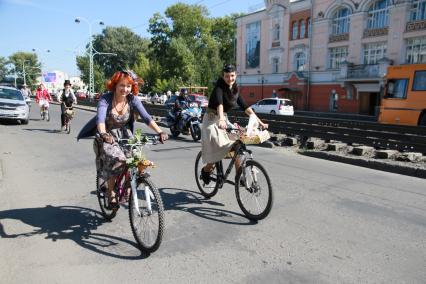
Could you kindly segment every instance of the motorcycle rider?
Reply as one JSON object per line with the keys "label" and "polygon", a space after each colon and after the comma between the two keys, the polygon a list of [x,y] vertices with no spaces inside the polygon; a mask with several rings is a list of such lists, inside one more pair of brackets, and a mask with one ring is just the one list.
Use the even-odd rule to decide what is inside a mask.
{"label": "motorcycle rider", "polygon": [[59,101],[61,104],[61,130],[64,130],[65,126],[65,114],[66,108],[71,108],[73,104],[77,104],[77,100],[75,95],[72,89],[71,90],[71,85],[70,80],[65,80],[64,83],[64,88],[61,92],[60,96],[59,97]]}
{"label": "motorcycle rider", "polygon": [[52,101],[51,97],[49,93],[45,87],[43,83],[40,83],[36,92],[36,103],[38,103],[40,107],[40,114],[42,118],[43,116],[44,110],[49,107],[49,102]]}
{"label": "motorcycle rider", "polygon": [[180,91],[179,95],[176,99],[174,106],[174,114],[176,118],[176,121],[180,120],[181,112],[187,105],[187,101],[186,96],[188,92],[186,88],[182,88]]}

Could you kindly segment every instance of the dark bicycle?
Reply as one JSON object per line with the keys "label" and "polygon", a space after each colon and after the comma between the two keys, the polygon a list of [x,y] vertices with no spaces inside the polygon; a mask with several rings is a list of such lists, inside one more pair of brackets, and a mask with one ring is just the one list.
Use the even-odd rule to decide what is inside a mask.
{"label": "dark bicycle", "polygon": [[[259,220],[263,219],[270,213],[273,202],[273,192],[271,182],[267,172],[263,166],[257,161],[253,159],[252,151],[248,149],[241,139],[237,139],[233,146],[232,150],[228,155],[232,157],[225,173],[222,160],[216,163],[211,175],[211,180],[207,185],[201,178],[201,171],[204,166],[201,159],[202,155],[201,150],[197,155],[195,163],[195,177],[197,185],[202,195],[207,198],[213,197],[224,184],[227,183],[235,186],[235,192],[238,204],[245,215],[252,220]],[[238,156],[241,162],[241,166],[235,177],[235,181],[227,179],[235,163]]]}
{"label": "dark bicycle", "polygon": [[[116,180],[114,188],[115,195],[121,205],[128,203],[130,223],[133,235],[141,251],[150,253],[158,249],[161,243],[164,229],[164,209],[162,200],[158,189],[151,180],[147,168],[154,167],[153,163],[145,159],[141,150],[146,144],[153,145],[157,144],[158,136],[149,137],[145,136],[140,139],[122,139],[118,141],[119,145],[123,149],[127,148],[131,154],[131,158],[129,158],[125,168]],[[97,195],[102,214],[106,219],[111,220],[115,217],[119,207],[109,205],[106,191],[107,183],[97,174],[96,181]],[[100,159],[96,163],[103,163]],[[130,195],[127,189],[130,187]]]}

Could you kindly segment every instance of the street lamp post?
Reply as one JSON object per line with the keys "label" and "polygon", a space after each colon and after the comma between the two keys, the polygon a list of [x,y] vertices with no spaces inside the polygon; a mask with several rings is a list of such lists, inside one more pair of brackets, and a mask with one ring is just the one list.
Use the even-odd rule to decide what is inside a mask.
{"label": "street lamp post", "polygon": [[261,84],[261,99],[265,98],[264,97],[264,83],[268,82],[267,81],[264,77],[264,76],[263,74],[259,80],[258,78],[258,82],[262,83]]}
{"label": "street lamp post", "polygon": [[75,20],[76,23],[80,23],[82,21],[86,22],[88,24],[89,28],[89,35],[90,39],[88,51],[85,52],[88,53],[89,59],[89,91],[90,95],[94,95],[94,64],[93,60],[94,56],[98,54],[101,55],[112,55],[116,56],[118,54],[112,53],[105,53],[96,51],[93,46],[92,28],[92,24],[96,22],[100,25],[104,25],[104,21],[96,20],[91,22],[86,19],[81,17],[77,17]]}

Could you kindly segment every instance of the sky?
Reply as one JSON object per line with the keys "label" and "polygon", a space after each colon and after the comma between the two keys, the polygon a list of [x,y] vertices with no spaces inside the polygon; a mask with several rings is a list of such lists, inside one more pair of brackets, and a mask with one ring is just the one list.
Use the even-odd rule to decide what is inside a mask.
{"label": "sky", "polygon": [[[263,7],[264,0],[184,0],[178,1],[174,0],[129,0],[121,2],[102,0],[74,0],[70,1],[58,0],[0,0],[0,57],[7,57],[19,51],[26,52],[35,52],[42,63],[43,72],[57,70],[65,72],[70,76],[76,76],[80,74],[76,65],[76,55],[82,55],[89,40],[90,26],[93,34],[99,34],[107,26],[124,26],[129,28],[137,34],[143,37],[150,37],[147,31],[149,18],[156,12],[163,14],[166,8],[176,3],[181,2],[188,4],[199,4],[207,7],[212,17],[219,17],[239,12],[247,13]],[[74,22],[77,17],[84,19],[78,24]],[[99,25],[99,21],[103,21],[105,26]]]}

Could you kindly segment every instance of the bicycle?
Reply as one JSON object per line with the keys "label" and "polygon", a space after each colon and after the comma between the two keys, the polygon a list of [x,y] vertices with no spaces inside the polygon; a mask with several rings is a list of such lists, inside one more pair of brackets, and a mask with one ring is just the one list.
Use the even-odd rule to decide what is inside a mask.
{"label": "bicycle", "polygon": [[46,119],[46,121],[50,121],[49,106],[49,105],[48,101],[44,101],[42,105],[41,114],[40,112],[42,120]]}
{"label": "bicycle", "polygon": [[74,112],[73,107],[69,107],[65,106],[64,118],[65,132],[68,134],[70,134],[71,130],[71,121],[73,118],[75,113]]}
{"label": "bicycle", "polygon": [[[235,192],[237,201],[240,208],[247,217],[251,220],[260,220],[265,218],[271,211],[273,203],[273,191],[270,179],[268,174],[264,167],[257,161],[253,157],[252,151],[247,148],[245,144],[239,136],[232,148],[231,153],[232,158],[224,174],[223,160],[216,162],[210,178],[210,182],[206,185],[201,178],[201,171],[204,166],[201,161],[202,154],[201,150],[197,155],[195,163],[195,177],[197,185],[202,195],[206,198],[210,198],[216,195],[218,191],[226,183],[230,184],[235,186]],[[227,179],[237,158],[240,158],[241,166],[235,177],[235,182]],[[261,194],[266,194],[266,199],[263,203],[259,198],[264,196]]]}
{"label": "bicycle", "polygon": [[[131,156],[127,161],[124,169],[116,180],[114,188],[115,195],[120,204],[128,203],[130,224],[132,232],[140,250],[147,253],[151,253],[158,249],[161,243],[164,229],[164,209],[162,200],[158,189],[151,180],[147,168],[154,167],[153,163],[143,158],[142,150],[145,145],[156,145],[158,140],[157,136],[149,137],[145,136],[138,139],[120,139],[118,142],[122,149],[127,148],[130,150]],[[119,207],[111,207],[108,201],[106,190],[106,181],[103,181],[97,173],[96,179],[97,195],[102,214],[107,220],[111,220],[115,217]],[[130,185],[130,194],[127,198],[127,190]]]}

